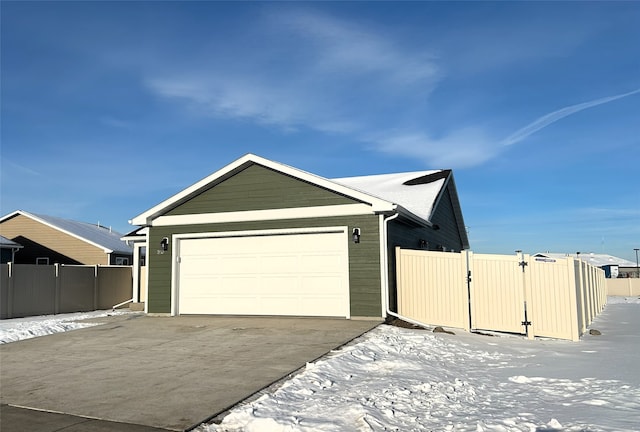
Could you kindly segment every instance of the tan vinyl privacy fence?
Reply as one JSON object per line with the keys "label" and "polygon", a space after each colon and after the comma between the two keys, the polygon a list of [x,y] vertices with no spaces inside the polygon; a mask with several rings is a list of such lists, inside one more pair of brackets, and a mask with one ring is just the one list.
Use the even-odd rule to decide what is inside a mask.
{"label": "tan vinyl privacy fence", "polygon": [[619,278],[617,279],[606,279],[607,289],[607,294],[613,296],[640,296],[640,278]]}
{"label": "tan vinyl privacy fence", "polygon": [[527,255],[498,255],[476,254],[472,252],[451,253],[410,250],[397,248],[396,253],[398,301],[398,313],[415,321],[431,325],[451,326],[471,330],[499,331],[526,335],[530,337],[550,337],[577,341],[595,317],[603,308],[606,301],[606,291],[604,271],[574,258],[552,259],[531,257]]}
{"label": "tan vinyl privacy fence", "polygon": [[78,312],[106,309],[130,299],[132,292],[132,269],[128,266],[78,266],[54,265],[1,264],[0,269],[0,319],[52,314]]}

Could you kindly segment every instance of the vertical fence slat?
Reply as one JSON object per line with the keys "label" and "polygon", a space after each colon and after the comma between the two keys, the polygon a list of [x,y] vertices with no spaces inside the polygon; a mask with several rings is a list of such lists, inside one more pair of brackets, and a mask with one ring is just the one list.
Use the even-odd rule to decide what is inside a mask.
{"label": "vertical fence slat", "polygon": [[54,314],[60,314],[61,292],[61,287],[62,283],[61,282],[62,278],[60,272],[60,264],[54,264],[55,268],[56,281],[55,285],[54,304]]}
{"label": "vertical fence slat", "polygon": [[93,290],[93,309],[96,310],[98,309],[98,272],[99,266],[95,265],[94,269]]}

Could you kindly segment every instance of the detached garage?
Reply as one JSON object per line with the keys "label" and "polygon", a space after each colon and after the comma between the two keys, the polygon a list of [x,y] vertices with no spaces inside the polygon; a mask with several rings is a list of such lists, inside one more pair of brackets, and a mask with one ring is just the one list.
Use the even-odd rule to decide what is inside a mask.
{"label": "detached garage", "polygon": [[126,238],[145,242],[147,249],[145,312],[176,315],[189,314],[318,316],[351,318],[358,317],[384,317],[395,302],[394,246],[459,251],[469,247],[451,170],[443,170],[347,178],[330,180],[250,154],[239,159],[129,221],[140,227]]}

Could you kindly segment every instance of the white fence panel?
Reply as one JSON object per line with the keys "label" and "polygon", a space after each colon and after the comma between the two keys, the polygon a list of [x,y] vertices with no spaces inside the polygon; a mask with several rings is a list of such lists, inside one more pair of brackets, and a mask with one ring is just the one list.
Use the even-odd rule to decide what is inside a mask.
{"label": "white fence panel", "polygon": [[399,314],[427,324],[434,324],[468,329],[468,299],[466,286],[466,258],[464,253],[447,253],[409,250],[397,248],[398,308]]}

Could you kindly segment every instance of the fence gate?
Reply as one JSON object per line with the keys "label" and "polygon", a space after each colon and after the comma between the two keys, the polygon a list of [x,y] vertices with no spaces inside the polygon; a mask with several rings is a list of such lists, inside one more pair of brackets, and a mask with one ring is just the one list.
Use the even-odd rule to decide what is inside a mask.
{"label": "fence gate", "polygon": [[471,314],[471,326],[473,330],[489,330],[520,334],[526,334],[527,327],[522,323],[531,319],[530,315],[525,320],[525,279],[527,275],[523,268],[523,262],[522,256],[477,254],[469,253],[470,257],[468,261],[471,280],[470,288]]}

